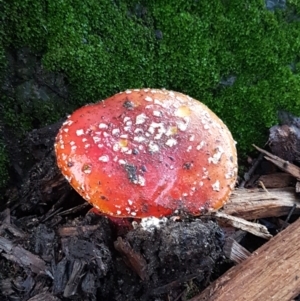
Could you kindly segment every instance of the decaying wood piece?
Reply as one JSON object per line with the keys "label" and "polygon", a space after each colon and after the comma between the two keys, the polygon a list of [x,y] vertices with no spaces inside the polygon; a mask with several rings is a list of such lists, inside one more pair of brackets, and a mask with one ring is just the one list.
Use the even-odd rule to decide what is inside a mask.
{"label": "decaying wood piece", "polygon": [[261,218],[272,217],[276,217],[285,215],[289,214],[290,210],[295,207],[294,214],[300,214],[300,200],[295,193],[292,187],[291,188],[279,189],[269,189],[267,192],[262,189],[237,189],[230,198],[221,211],[227,214],[237,216],[244,219],[248,220],[252,220]]}
{"label": "decaying wood piece", "polygon": [[272,236],[269,232],[265,226],[257,223],[250,222],[244,219],[226,214],[226,213],[218,211],[214,213],[214,217],[219,221],[219,224],[226,226],[231,226],[237,228],[235,229],[240,229],[253,234],[253,235],[264,238],[265,239],[270,239]]}
{"label": "decaying wood piece", "polygon": [[257,250],[247,259],[240,264],[232,268],[214,282],[200,294],[189,301],[251,301],[272,300],[289,301],[296,297],[300,292],[300,279],[299,275],[300,265],[299,255],[300,249],[300,219],[299,219],[270,240]]}
{"label": "decaying wood piece", "polygon": [[51,273],[47,267],[45,261],[40,258],[36,255],[26,250],[22,247],[18,245],[14,245],[11,241],[3,237],[0,237],[0,251],[3,251],[2,256],[9,260],[14,262],[23,267],[26,268],[30,269],[33,273],[47,275],[52,277]]}
{"label": "decaying wood piece", "polygon": [[295,179],[289,174],[281,172],[276,172],[278,173],[273,173],[265,175],[261,175],[258,180],[258,181],[263,183],[263,185],[267,188],[283,188],[288,187],[293,183],[295,182]]}
{"label": "decaying wood piece", "polygon": [[142,280],[148,279],[147,270],[147,263],[146,261],[141,254],[133,250],[133,249],[127,241],[122,239],[121,237],[118,237],[117,241],[114,242],[114,247],[115,245],[116,250],[122,254],[125,261],[139,276]]}
{"label": "decaying wood piece", "polygon": [[262,153],[266,155],[265,158],[266,160],[270,161],[278,167],[284,171],[290,174],[296,178],[296,179],[300,179],[300,168],[297,166],[293,164],[288,161],[282,159],[277,156],[276,156],[265,150],[260,148],[255,145],[253,145],[254,147]]}
{"label": "decaying wood piece", "polygon": [[230,238],[226,239],[223,249],[226,256],[228,258],[234,262],[236,263],[240,263],[249,257],[251,254],[250,252],[236,241],[233,238],[229,237]]}
{"label": "decaying wood piece", "polygon": [[79,235],[83,233],[91,233],[97,230],[102,225],[100,224],[98,225],[89,225],[73,227],[68,227],[66,226],[58,228],[58,235],[62,237],[78,236]]}

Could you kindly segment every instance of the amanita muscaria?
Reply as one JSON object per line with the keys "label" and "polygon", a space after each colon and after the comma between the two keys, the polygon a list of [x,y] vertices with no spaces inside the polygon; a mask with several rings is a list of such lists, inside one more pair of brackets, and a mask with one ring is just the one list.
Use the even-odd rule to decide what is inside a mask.
{"label": "amanita muscaria", "polygon": [[75,111],[63,124],[56,138],[55,148],[58,165],[65,177],[79,194],[101,212],[112,216],[141,218],[151,216],[159,217],[171,214],[177,209],[192,215],[198,215],[208,209],[219,209],[228,198],[235,185],[237,173],[237,157],[235,143],[230,132],[224,123],[206,106],[193,98],[177,92],[157,89],[132,89],[115,95],[103,101],[85,106]]}

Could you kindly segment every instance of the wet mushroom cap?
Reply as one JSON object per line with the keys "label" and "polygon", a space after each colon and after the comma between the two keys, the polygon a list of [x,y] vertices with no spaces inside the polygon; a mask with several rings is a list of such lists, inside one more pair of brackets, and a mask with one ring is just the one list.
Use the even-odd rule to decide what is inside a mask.
{"label": "wet mushroom cap", "polygon": [[237,157],[235,143],[226,125],[209,109],[198,101],[178,92],[154,89],[134,89],[119,93],[103,101],[85,106],[75,111],[63,124],[56,138],[55,148],[58,165],[65,177],[79,194],[101,212],[114,216],[139,218],[151,216],[161,217],[171,214],[176,210],[182,210],[192,215],[198,215],[207,210],[220,208],[228,198],[235,184],[237,173]]}

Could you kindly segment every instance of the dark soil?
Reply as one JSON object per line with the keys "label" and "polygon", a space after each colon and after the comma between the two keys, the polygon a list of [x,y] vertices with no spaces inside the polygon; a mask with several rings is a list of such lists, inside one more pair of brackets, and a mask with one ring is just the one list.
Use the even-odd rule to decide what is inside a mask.
{"label": "dark soil", "polygon": [[56,165],[53,149],[53,140],[60,125],[60,123],[32,132],[27,137],[25,150],[31,155],[33,166],[27,174],[23,171],[24,177],[7,191],[7,202],[2,206],[0,216],[0,300],[119,300],[154,300],[187,300],[208,285],[212,279],[218,276],[225,258],[223,254],[224,234],[217,224],[208,219],[173,217],[161,220],[158,226],[141,226],[138,221],[123,220],[123,225],[118,224],[105,217],[90,211],[90,206],[74,192],[61,175]]}

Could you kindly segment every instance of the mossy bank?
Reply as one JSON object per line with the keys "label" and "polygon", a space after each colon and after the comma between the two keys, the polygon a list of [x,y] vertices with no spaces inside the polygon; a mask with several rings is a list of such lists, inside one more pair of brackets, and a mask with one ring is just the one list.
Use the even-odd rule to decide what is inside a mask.
{"label": "mossy bank", "polygon": [[[21,77],[23,81],[11,89],[6,89],[2,83],[1,104],[1,126],[8,127],[21,135],[33,128],[52,123],[83,104],[96,101],[128,88],[153,87],[171,89],[185,93],[205,103],[223,119],[232,132],[241,154],[247,153],[253,143],[262,144],[267,136],[267,129],[276,122],[279,108],[300,116],[300,67],[299,63],[300,43],[300,2],[290,1],[277,7],[271,7],[261,0],[242,1],[236,0],[149,1],[73,0],[15,0],[0,2],[0,53],[2,78],[7,81],[8,74],[7,67],[8,54],[25,47],[39,56],[42,72],[53,72],[69,91],[54,100],[41,91],[27,97],[25,102],[18,96],[21,92],[30,90],[27,83],[21,90],[16,88],[26,82],[27,70]],[[0,171],[2,188],[7,177],[6,167],[8,163],[4,139],[0,138]],[[33,83],[33,91],[40,88]]]}

